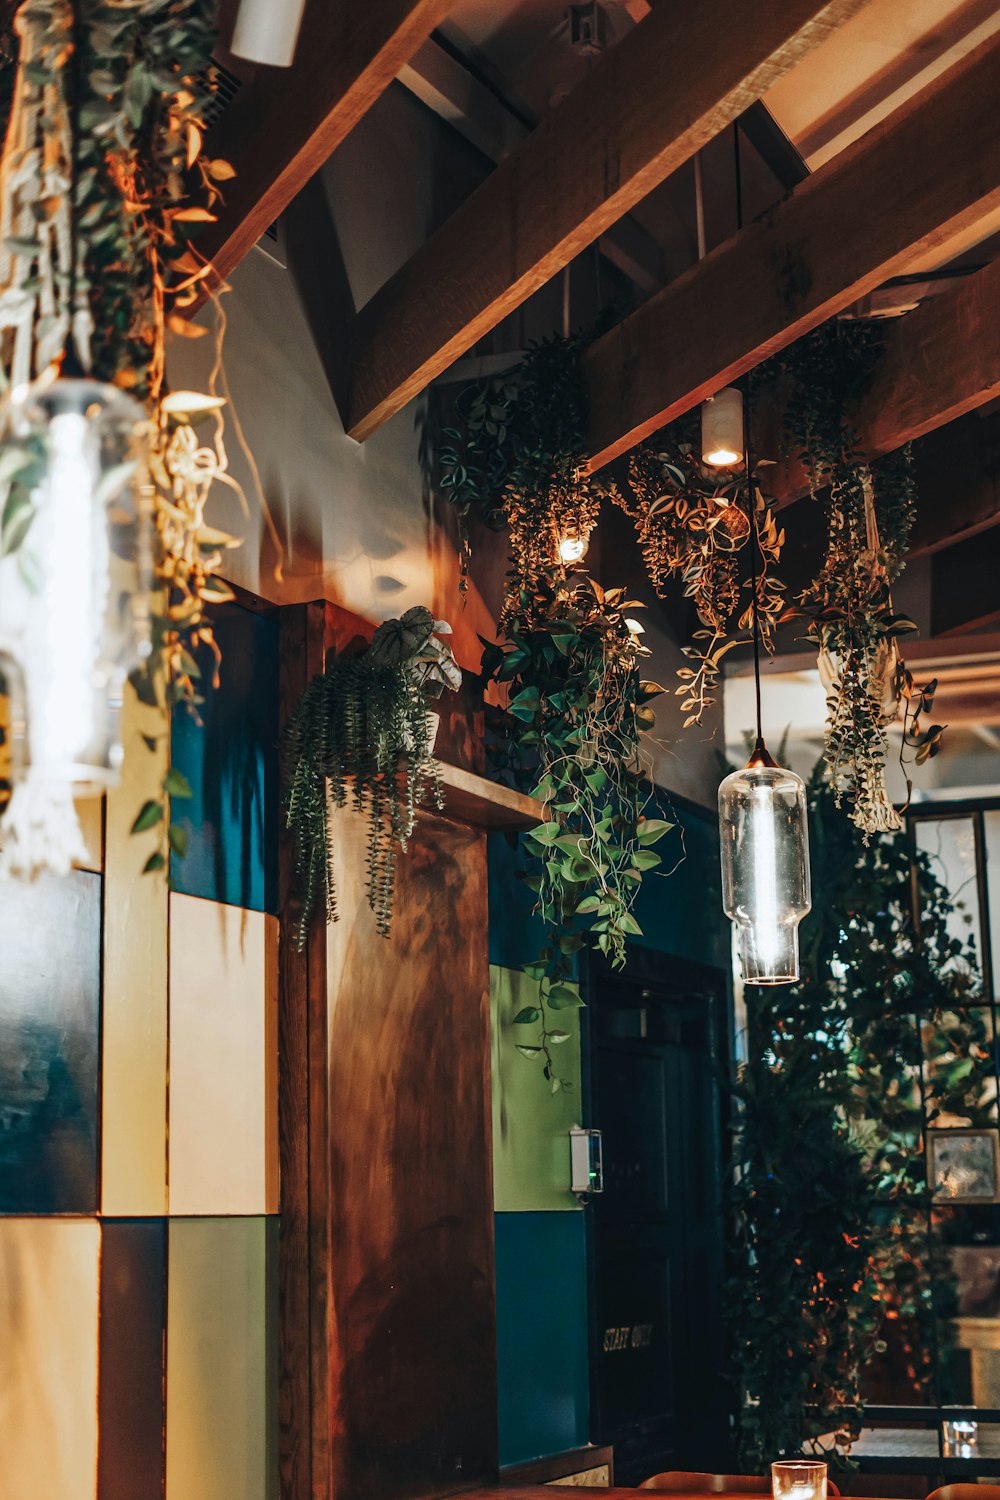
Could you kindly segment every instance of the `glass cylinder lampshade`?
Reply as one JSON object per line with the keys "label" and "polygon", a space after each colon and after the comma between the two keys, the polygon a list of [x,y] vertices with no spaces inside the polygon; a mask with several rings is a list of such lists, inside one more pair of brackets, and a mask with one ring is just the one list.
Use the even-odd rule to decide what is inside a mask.
{"label": "glass cylinder lampshade", "polygon": [[744,460],[744,417],[742,392],[736,387],[728,386],[703,402],[701,408],[702,462],[713,467],[733,467]]}
{"label": "glass cylinder lampshade", "polygon": [[23,686],[25,738],[22,760],[34,778],[71,784],[77,794],[99,791],[116,780],[122,757],[119,716],[126,678],[150,650],[149,599],[152,580],[152,508],[150,496],[141,497],[137,483],[145,418],[141,406],[114,387],[92,379],[59,379],[12,401],[8,441],[0,450],[0,469],[8,452],[12,486],[19,485],[32,516],[17,552],[0,563],[0,650],[16,663]]}
{"label": "glass cylinder lampshade", "polygon": [[744,982],[756,984],[792,983],[799,978],[798,925],[811,906],[806,797],[803,781],[792,772],[777,766],[765,750],[756,752],[746,767],[729,775],[720,785],[719,796],[723,905],[737,932]]}

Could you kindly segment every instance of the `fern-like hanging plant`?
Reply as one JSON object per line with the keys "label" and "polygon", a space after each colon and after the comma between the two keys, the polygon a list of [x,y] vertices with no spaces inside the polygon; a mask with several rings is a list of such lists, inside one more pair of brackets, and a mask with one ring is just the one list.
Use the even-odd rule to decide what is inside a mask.
{"label": "fern-like hanging plant", "polygon": [[296,932],[298,948],[303,948],[311,918],[319,904],[330,922],[337,919],[330,809],[350,803],[368,818],[368,898],[380,936],[390,935],[397,852],[406,848],[420,803],[442,806],[440,774],[432,755],[432,725],[422,689],[430,657],[446,668],[445,686],[458,687],[461,675],[449,648],[434,636],[450,629],[421,607],[381,627],[369,651],[359,656],[329,656],[325,670],[311,681],[296,707],[285,739],[286,825],[292,834],[302,904]]}

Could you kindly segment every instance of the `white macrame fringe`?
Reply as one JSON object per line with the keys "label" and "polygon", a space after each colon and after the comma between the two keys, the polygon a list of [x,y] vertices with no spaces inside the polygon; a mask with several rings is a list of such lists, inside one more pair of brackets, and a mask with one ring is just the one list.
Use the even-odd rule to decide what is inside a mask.
{"label": "white macrame fringe", "polygon": [[16,786],[0,823],[0,879],[33,879],[41,874],[66,875],[75,863],[86,863],[87,853],[70,786],[62,782],[40,778],[29,773],[28,779]]}

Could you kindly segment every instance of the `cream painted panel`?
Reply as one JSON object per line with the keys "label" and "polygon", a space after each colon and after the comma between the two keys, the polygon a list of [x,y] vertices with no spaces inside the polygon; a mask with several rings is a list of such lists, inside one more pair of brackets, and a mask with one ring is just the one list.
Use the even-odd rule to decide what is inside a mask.
{"label": "cream painted panel", "polygon": [[138,704],[130,687],[126,689],[123,713],[124,764],[120,785],[108,793],[105,836],[105,921],[103,998],[102,1161],[102,1212],[108,1215],[163,1215],[167,1208],[167,1043],[168,889],[163,873],[142,875],[145,860],[158,848],[161,834],[157,829],[133,836],[130,829],[145,800],[159,796],[159,787],[167,767],[168,746],[165,737],[151,754],[139,735],[163,736],[164,716]]}
{"label": "cream painted panel", "polygon": [[101,1229],[95,1219],[0,1218],[0,1492],[5,1500],[94,1500],[97,1478],[98,1302]]}
{"label": "cream painted panel", "polygon": [[276,1219],[170,1219],[167,1330],[166,1500],[276,1500]]}
{"label": "cream painted panel", "polygon": [[270,915],[175,893],[170,897],[170,1210],[171,1214],[252,1215],[278,1211],[277,1131],[277,919]]}

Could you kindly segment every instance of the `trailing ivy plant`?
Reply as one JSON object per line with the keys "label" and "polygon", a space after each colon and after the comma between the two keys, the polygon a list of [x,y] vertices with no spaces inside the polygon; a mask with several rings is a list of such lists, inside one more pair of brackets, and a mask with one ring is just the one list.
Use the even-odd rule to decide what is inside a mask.
{"label": "trailing ivy plant", "polygon": [[[629,456],[626,479],[611,488],[610,496],[633,520],[649,577],[661,599],[677,584],[694,604],[699,624],[683,651],[695,665],[678,669],[680,684],[675,690],[686,718],[684,727],[702,723],[705,711],[715,702],[723,658],[734,646],[751,639],[753,616],[749,571],[742,553],[752,540],[746,475],[726,476],[699,461],[692,422],[683,420],[657,435],[656,442],[642,445]],[[772,653],[774,628],[785,607],[784,586],[775,572],[785,538],[755,477],[753,489],[757,538],[756,594],[761,643]]]}
{"label": "trailing ivy plant", "polygon": [[793,444],[804,466],[813,498],[825,495],[826,545],[822,567],[785,618],[806,617],[810,626],[808,638],[817,648],[828,700],[825,756],[837,799],[850,798],[853,822],[867,834],[898,829],[902,825],[886,789],[887,728],[896,720],[901,700],[906,704],[900,760],[905,766],[907,754],[918,762],[937,753],[943,728],[938,724],[923,725],[922,716],[932,713],[935,683],[917,686],[898,655],[897,637],[916,628],[911,621],[893,610],[891,589],[903,570],[914,513],[915,492],[909,448],[869,464],[860,451],[852,420],[867,391],[882,349],[883,331],[870,322],[835,320],[807,336],[772,364],[786,386],[786,419]]}
{"label": "trailing ivy plant", "polygon": [[[972,951],[949,932],[952,902],[921,853],[914,869],[904,835],[883,837],[866,849],[862,833],[841,817],[821,766],[809,783],[814,906],[802,927],[802,981],[795,986],[747,990],[747,1054],[738,1079],[733,1206],[734,1244],[729,1294],[735,1368],[741,1392],[739,1423],[741,1458],[751,1469],[780,1455],[807,1452],[820,1435],[834,1431],[843,1453],[860,1428],[864,1379],[886,1352],[887,1328],[896,1329],[914,1396],[948,1399],[934,1391],[931,1350],[941,1341],[940,1314],[949,1279],[927,1232],[928,1194],[922,1145],[923,1107],[931,1123],[945,1115],[982,1123],[992,1066]],[[912,918],[915,889],[920,929]]]}
{"label": "trailing ivy plant", "polygon": [[568,338],[552,337],[531,345],[520,363],[505,374],[475,383],[458,395],[456,413],[462,426],[445,428],[438,458],[440,486],[459,516],[462,559],[462,590],[466,589],[469,554],[469,517],[474,515],[495,529],[507,524],[512,555],[504,613],[517,608],[520,589],[530,590],[559,566],[559,540],[572,537],[585,545],[597,520],[605,485],[586,471],[587,403],[579,356],[592,334],[578,333]]}
{"label": "trailing ivy plant", "polygon": [[314,911],[320,906],[329,922],[337,918],[330,808],[351,804],[368,819],[368,898],[380,936],[390,935],[397,854],[412,836],[418,804],[429,801],[438,808],[443,805],[439,770],[432,756],[432,726],[424,693],[429,681],[457,688],[461,674],[447,645],[434,638],[450,628],[420,606],[379,627],[369,649],[360,655],[329,655],[325,669],[307,685],[284,734],[285,823],[293,838],[301,903],[296,942],[303,947]]}
{"label": "trailing ivy plant", "polygon": [[544,800],[545,821],[523,838],[530,868],[525,876],[548,934],[538,961],[525,971],[540,982],[539,1004],[523,1008],[515,1018],[516,1025],[537,1028],[518,1048],[524,1055],[540,1059],[552,1092],[566,1088],[551,1049],[569,1037],[558,1025],[558,1011],[581,1004],[572,980],[575,957],[589,933],[616,966],[624,963],[627,937],[642,934],[631,911],[644,874],[661,864],[653,847],[672,825],[644,814],[648,795],[642,779],[640,739],[655,723],[649,701],[663,690],[641,676],[641,662],[648,654],[627,612],[638,607],[621,589],[604,590],[592,577],[578,575],[536,579],[534,588],[522,588],[509,614],[505,642],[486,646],[483,662],[485,677],[509,690],[506,711],[494,710],[489,719],[494,738],[487,751],[500,777]]}

